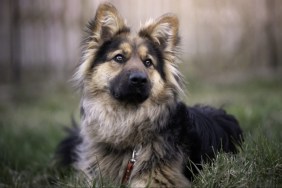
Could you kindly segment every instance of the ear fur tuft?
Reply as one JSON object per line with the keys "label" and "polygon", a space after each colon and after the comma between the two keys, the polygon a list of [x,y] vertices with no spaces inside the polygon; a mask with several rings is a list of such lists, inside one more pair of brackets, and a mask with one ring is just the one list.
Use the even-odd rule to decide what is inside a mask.
{"label": "ear fur tuft", "polygon": [[165,14],[155,21],[148,21],[145,25],[139,32],[139,36],[144,37],[146,37],[152,40],[161,47],[162,50],[169,51],[174,51],[173,49],[178,45],[179,41],[179,37],[178,33],[179,23],[178,18],[173,14]]}
{"label": "ear fur tuft", "polygon": [[96,15],[93,21],[89,23],[89,27],[88,28],[90,32],[91,38],[100,43],[110,39],[117,33],[126,29],[130,30],[126,27],[126,25],[124,20],[121,16],[117,10],[112,4],[108,3],[103,3],[105,4],[102,4],[98,7]]}

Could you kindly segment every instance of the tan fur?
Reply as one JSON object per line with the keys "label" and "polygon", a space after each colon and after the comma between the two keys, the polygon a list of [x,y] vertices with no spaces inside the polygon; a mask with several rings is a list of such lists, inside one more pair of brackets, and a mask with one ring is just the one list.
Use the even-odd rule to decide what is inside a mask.
{"label": "tan fur", "polygon": [[165,14],[157,20],[155,21],[151,20],[147,22],[143,28],[141,28],[141,31],[149,33],[151,33],[151,35],[153,39],[156,42],[160,44],[162,38],[166,38],[165,44],[166,42],[167,46],[164,50],[168,52],[172,52],[174,49],[178,41],[178,30],[179,24],[178,19],[175,15],[171,14]]}
{"label": "tan fur", "polygon": [[[128,33],[123,34],[128,39],[116,49],[108,54],[106,62],[98,65],[92,69],[91,66],[98,50],[106,39],[113,37],[118,32],[126,27],[125,23],[115,8],[110,4],[106,3],[101,5],[98,9],[95,19],[95,25],[91,28],[88,40],[85,45],[82,59],[74,78],[81,89],[81,106],[84,112],[81,123],[81,134],[83,142],[78,149],[80,160],[74,165],[79,169],[83,171],[91,180],[96,178],[101,175],[118,184],[120,183],[127,163],[130,158],[133,149],[137,146],[143,146],[140,152],[132,174],[130,184],[133,187],[187,187],[189,183],[182,173],[183,154],[179,153],[178,161],[169,162],[163,166],[156,164],[149,170],[144,170],[141,164],[149,161],[152,155],[156,155],[160,157],[164,155],[163,140],[154,134],[158,128],[160,130],[167,120],[168,114],[176,108],[175,104],[179,99],[179,95],[182,91],[181,75],[178,71],[176,62],[177,58],[178,30],[178,21],[176,17],[169,14],[165,15],[157,20],[146,24],[140,31],[144,33],[149,34],[153,41],[164,46],[164,58],[165,60],[164,69],[166,76],[166,82],[162,79],[160,74],[152,67],[146,68],[141,61],[147,58],[151,58],[154,66],[157,62],[143,43],[144,39],[141,35],[137,36],[132,36]],[[109,90],[110,81],[122,71],[127,70],[133,70],[137,69],[146,73],[151,82],[152,86],[151,92],[149,98],[141,104],[135,105],[129,105],[125,103],[121,103],[112,97]],[[126,65],[116,63],[112,60],[114,56],[121,53],[129,59]],[[119,152],[113,152],[105,153],[107,147],[112,148],[119,148]]]}

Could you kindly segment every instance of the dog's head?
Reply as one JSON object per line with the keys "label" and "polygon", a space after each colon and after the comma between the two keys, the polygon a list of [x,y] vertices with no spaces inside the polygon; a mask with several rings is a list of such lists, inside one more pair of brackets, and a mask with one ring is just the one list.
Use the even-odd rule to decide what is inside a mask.
{"label": "dog's head", "polygon": [[177,58],[179,41],[178,30],[179,23],[177,17],[171,14],[167,14],[154,21],[150,21],[145,24],[136,35],[133,35],[123,19],[113,5],[108,3],[99,5],[95,18],[89,23],[81,61],[75,74],[75,79],[81,88],[84,95],[93,98],[101,97],[105,100],[110,100],[115,101],[121,104],[141,104],[150,101],[159,104],[172,99],[176,100],[182,90],[182,81],[180,73],[178,71],[176,62]]}

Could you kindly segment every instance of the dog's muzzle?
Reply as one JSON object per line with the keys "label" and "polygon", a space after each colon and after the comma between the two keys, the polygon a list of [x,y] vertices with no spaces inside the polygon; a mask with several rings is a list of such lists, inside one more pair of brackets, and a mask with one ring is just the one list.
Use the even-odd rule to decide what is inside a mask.
{"label": "dog's muzzle", "polygon": [[130,71],[132,72],[122,73],[115,78],[111,83],[111,88],[110,88],[112,96],[116,99],[123,102],[132,103],[141,103],[145,101],[149,96],[151,88],[151,84],[146,73],[138,71]]}

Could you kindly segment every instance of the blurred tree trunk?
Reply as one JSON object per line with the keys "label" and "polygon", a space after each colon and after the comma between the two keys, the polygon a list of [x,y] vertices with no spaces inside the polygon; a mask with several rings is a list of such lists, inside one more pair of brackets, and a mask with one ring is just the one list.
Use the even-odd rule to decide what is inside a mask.
{"label": "blurred tree trunk", "polygon": [[269,52],[269,66],[273,69],[275,70],[278,66],[279,65],[278,48],[275,33],[275,0],[266,0],[267,16],[267,20],[265,25],[265,29],[267,40]]}
{"label": "blurred tree trunk", "polygon": [[10,57],[12,74],[12,78],[14,82],[19,83],[21,79],[21,71],[20,52],[21,45],[20,34],[20,19],[19,4],[19,0],[11,0],[10,3],[10,11],[11,17],[10,32]]}

